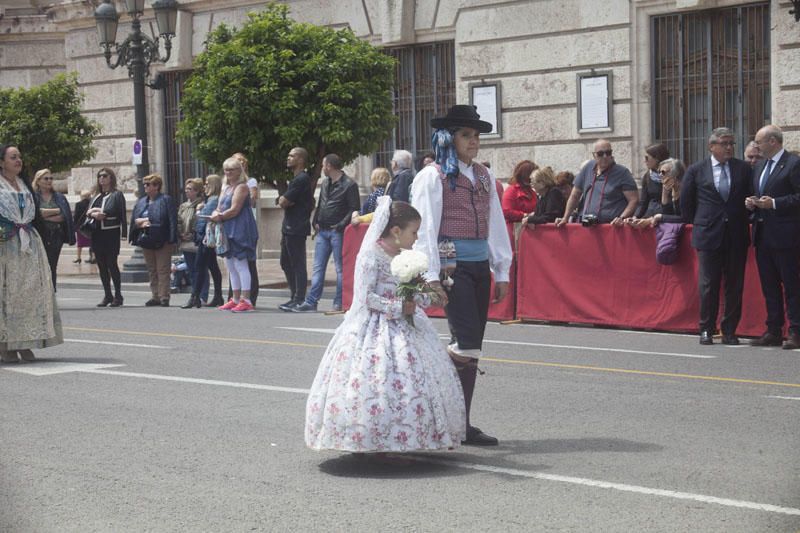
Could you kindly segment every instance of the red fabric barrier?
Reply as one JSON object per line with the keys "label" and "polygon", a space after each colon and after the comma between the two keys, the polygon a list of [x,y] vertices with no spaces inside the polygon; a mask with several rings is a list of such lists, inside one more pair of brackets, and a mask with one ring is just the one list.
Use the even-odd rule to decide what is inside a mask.
{"label": "red fabric barrier", "polygon": [[[355,264],[357,255],[368,226],[367,224],[361,224],[357,226],[348,226],[345,230],[342,249],[343,265],[342,303],[344,309],[349,309],[352,302]],[[489,316],[490,320],[508,320],[514,318],[516,285],[513,264],[509,286],[509,295],[500,303],[490,305]],[[444,317],[442,308],[431,307],[427,311],[427,315],[435,317]],[[509,232],[513,239],[512,226],[509,225]]]}
{"label": "red fabric barrier", "polygon": [[357,226],[349,225],[345,230],[343,238],[342,251],[342,267],[343,271],[342,290],[342,301],[343,309],[349,309],[352,303],[353,293],[354,273],[356,260],[359,249],[368,227],[368,224],[361,224]]}
{"label": "red fabric barrier", "polygon": [[[560,229],[550,224],[526,230],[521,233],[517,258],[517,318],[571,322],[678,331],[697,331],[699,316],[696,254],[691,245],[690,228],[685,228],[680,243],[679,257],[675,264],[667,266],[656,263],[654,231],[604,225],[588,228],[572,224]],[[764,322],[766,313],[752,247],[749,253],[745,281],[743,314],[737,334],[759,336],[765,329]]]}

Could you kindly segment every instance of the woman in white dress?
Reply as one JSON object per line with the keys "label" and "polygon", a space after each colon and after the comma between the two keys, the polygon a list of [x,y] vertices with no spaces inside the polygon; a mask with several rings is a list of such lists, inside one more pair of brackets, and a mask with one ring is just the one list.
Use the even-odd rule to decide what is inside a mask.
{"label": "woman in white dress", "polygon": [[34,360],[33,350],[63,343],[61,324],[55,298],[47,256],[38,231],[33,226],[41,224],[41,218],[37,216],[38,209],[31,186],[20,174],[22,170],[22,157],[16,146],[0,146],[0,303],[0,362],[11,363]]}
{"label": "woman in white dress", "polygon": [[[357,256],[352,305],[333,337],[320,364],[307,402],[305,436],[306,445],[315,450],[328,449],[355,452],[401,452],[445,449],[457,447],[465,436],[465,410],[462,391],[456,371],[431,322],[417,304],[425,305],[431,301],[426,297],[417,296],[417,302],[405,302],[395,295],[398,281],[390,272],[391,259],[402,250],[411,248],[420,224],[420,214],[405,202],[392,202],[388,195],[379,199],[377,210]],[[413,326],[404,316],[413,313]]]}

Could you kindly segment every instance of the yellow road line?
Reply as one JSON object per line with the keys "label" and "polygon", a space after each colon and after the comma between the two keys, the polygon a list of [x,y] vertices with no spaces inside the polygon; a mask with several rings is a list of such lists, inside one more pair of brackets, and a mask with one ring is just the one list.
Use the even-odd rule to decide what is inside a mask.
{"label": "yellow road line", "polygon": [[707,376],[677,373],[614,368],[559,363],[493,358],[485,357],[480,360],[510,364],[517,364],[583,370],[651,376],[667,377],[700,380],[749,384],[779,386],[800,388],[800,384],[762,380],[713,376]]}
{"label": "yellow road line", "polygon": [[[715,376],[707,376],[677,373],[614,368],[551,362],[485,357],[481,361],[510,364],[538,366],[567,369],[572,369],[645,376],[677,378],[707,381],[800,388],[800,384],[741,378],[735,378]],[[93,328],[63,327],[64,330],[105,333],[116,333],[129,335],[176,338],[194,340],[205,340],[270,345],[276,345],[325,349],[326,345],[240,338],[206,336],[122,330]]]}

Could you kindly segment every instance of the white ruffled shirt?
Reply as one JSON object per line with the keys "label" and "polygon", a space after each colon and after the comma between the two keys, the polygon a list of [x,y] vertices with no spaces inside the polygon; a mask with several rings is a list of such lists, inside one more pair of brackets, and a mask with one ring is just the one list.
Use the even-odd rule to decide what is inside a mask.
{"label": "white ruffled shirt", "polygon": [[[441,222],[443,199],[442,182],[436,165],[429,165],[421,170],[416,176],[411,187],[411,203],[421,215],[422,219],[414,249],[425,253],[429,259],[429,269],[424,276],[427,282],[438,281],[441,269],[438,246],[438,239]],[[513,255],[500,200],[497,194],[495,177],[489,169],[490,181],[490,211],[488,231],[489,260],[496,282],[508,282]],[[472,165],[467,165],[459,160],[459,171],[474,184],[475,178]]]}

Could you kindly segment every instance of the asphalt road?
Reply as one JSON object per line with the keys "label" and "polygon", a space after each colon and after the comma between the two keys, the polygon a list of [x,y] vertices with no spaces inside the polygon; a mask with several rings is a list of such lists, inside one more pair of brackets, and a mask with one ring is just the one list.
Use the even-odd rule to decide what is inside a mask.
{"label": "asphalt road", "polygon": [[[101,291],[62,288],[58,293],[66,343],[38,353],[39,363],[0,366],[0,532],[213,531],[616,531],[800,532],[800,353],[771,348],[699,346],[694,336],[546,325],[490,325],[473,408],[473,422],[502,441],[497,448],[463,447],[439,454],[413,454],[408,464],[389,464],[333,452],[316,453],[303,444],[305,394],[339,316],[285,314],[274,308],[286,298],[280,291],[262,293],[257,313],[234,315],[210,309],[143,308],[146,292],[127,292],[123,309],[95,309]],[[435,320],[440,332],[446,332],[445,321]]]}

